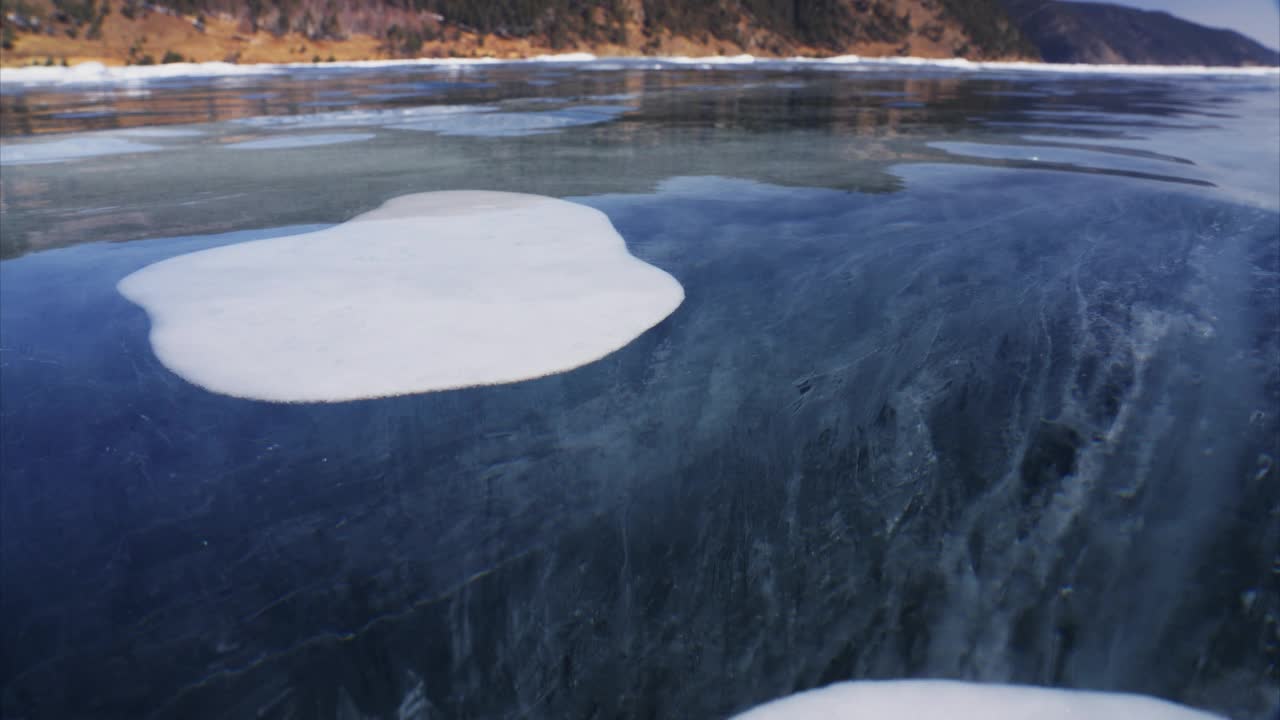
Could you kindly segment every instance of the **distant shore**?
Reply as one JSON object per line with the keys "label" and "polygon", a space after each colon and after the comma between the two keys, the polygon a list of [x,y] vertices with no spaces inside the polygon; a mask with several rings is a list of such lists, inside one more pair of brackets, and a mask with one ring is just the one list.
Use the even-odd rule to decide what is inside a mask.
{"label": "distant shore", "polygon": [[[526,60],[551,54],[584,53],[602,57],[729,57],[835,59],[848,56],[938,62],[1016,62],[1107,63],[1276,68],[1280,56],[1241,36],[1170,19],[1152,18],[1119,8],[1116,17],[1144,30],[1131,37],[1110,32],[1116,22],[1075,22],[1071,29],[1032,40],[997,3],[962,0],[868,0],[855,3],[815,3],[805,12],[757,17],[739,0],[726,0],[718,13],[702,12],[708,4],[687,0],[654,0],[651,13],[637,0],[600,3],[592,13],[557,12],[547,0],[529,0],[548,9],[534,21],[524,16],[532,5],[491,0],[454,4],[449,18],[432,10],[439,2],[394,3],[389,0],[354,0],[341,6],[316,0],[264,3],[257,0],[6,0],[0,23],[3,37],[0,68],[59,67],[95,62],[107,67],[210,63],[287,65],[377,61]],[[1063,42],[1076,48],[1072,53],[1058,52]]]}

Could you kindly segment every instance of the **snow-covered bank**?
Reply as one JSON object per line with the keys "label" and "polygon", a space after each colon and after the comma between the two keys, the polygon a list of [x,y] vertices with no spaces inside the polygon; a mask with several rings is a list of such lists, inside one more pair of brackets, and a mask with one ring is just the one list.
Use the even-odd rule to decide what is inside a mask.
{"label": "snow-covered bank", "polygon": [[156,80],[224,78],[277,74],[295,71],[324,71],[417,66],[456,67],[503,64],[572,63],[597,66],[601,69],[716,67],[748,66],[773,70],[823,68],[853,71],[919,70],[966,72],[1026,72],[1068,74],[1164,75],[1192,76],[1199,75],[1265,76],[1280,77],[1280,67],[1234,67],[1060,64],[1024,62],[984,62],[961,59],[936,59],[909,57],[871,58],[852,55],[827,58],[761,58],[749,55],[696,57],[639,57],[599,58],[588,53],[539,56],[521,60],[500,60],[491,58],[455,59],[374,60],[326,63],[251,64],[239,65],[221,62],[113,67],[94,62],[67,67],[30,67],[5,69],[0,75],[0,85],[12,88],[30,86],[143,83]]}

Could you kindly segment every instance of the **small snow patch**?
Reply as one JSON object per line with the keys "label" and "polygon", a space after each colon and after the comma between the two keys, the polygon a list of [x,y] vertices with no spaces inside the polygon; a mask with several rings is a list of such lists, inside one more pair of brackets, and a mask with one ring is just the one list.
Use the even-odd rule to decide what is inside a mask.
{"label": "small snow patch", "polygon": [[897,680],[848,682],[790,696],[758,707],[738,716],[735,720],[946,720],[1155,720],[1223,720],[1217,716],[1154,698],[1139,695],[937,680]]}

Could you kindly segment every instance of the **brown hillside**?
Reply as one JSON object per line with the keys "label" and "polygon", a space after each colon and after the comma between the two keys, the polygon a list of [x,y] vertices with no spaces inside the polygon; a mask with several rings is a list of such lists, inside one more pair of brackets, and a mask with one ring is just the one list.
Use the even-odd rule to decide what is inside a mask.
{"label": "brown hillside", "polygon": [[94,61],[119,65],[184,61],[297,62],[412,57],[483,57],[516,58],[555,52],[589,51],[600,55],[695,55],[821,56],[836,55],[1007,58],[1035,58],[1035,52],[990,0],[723,0],[709,3],[690,0],[512,0],[270,0],[176,0],[167,6],[131,0],[2,0],[3,66]]}

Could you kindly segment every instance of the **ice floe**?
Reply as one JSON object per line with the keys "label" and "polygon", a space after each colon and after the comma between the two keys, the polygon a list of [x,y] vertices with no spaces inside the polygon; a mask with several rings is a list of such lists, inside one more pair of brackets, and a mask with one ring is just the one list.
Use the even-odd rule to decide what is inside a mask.
{"label": "ice floe", "polygon": [[425,131],[454,136],[514,136],[544,133],[564,128],[607,122],[635,108],[631,106],[594,104],[573,106],[546,111],[500,111],[496,106],[476,105],[446,105],[391,109],[344,111],[298,115],[253,117],[233,121],[240,124],[265,129],[310,129],[373,126],[406,130]]}
{"label": "ice floe", "polygon": [[99,134],[90,136],[69,137],[58,140],[14,143],[10,141],[0,144],[0,165],[14,165],[56,163],[80,159],[112,155],[149,152],[161,149],[160,147]]}
{"label": "ice floe", "polygon": [[332,402],[519,381],[571,370],[618,350],[674,311],[683,302],[683,289],[671,275],[632,256],[604,213],[579,204],[535,195],[471,191],[408,194],[343,224],[311,233],[246,242],[170,258],[128,275],[117,286],[123,295],[146,310],[152,322],[151,343],[160,362],[180,376],[211,391],[239,397],[279,402]]}
{"label": "ice floe", "polygon": [[1153,698],[1139,695],[937,680],[900,680],[848,682],[790,696],[761,706],[738,716],[736,720],[927,720],[1221,720],[1218,716]]}

